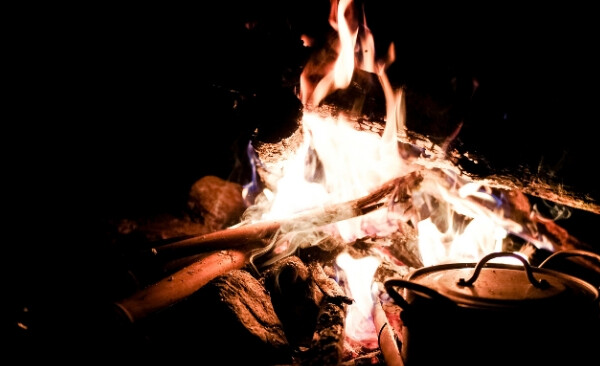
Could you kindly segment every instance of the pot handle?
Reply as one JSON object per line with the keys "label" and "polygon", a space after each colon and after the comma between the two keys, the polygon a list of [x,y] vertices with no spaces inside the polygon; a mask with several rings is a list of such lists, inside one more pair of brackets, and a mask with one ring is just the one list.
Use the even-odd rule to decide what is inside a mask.
{"label": "pot handle", "polygon": [[411,306],[394,287],[399,287],[408,289],[425,296],[434,300],[440,301],[449,305],[456,305],[453,301],[434,290],[426,286],[406,280],[393,278],[384,282],[384,286],[387,292],[397,304],[397,305],[406,310]]}
{"label": "pot handle", "polygon": [[545,279],[538,280],[534,278],[531,267],[528,262],[525,258],[517,254],[510,252],[495,252],[487,255],[482,258],[477,264],[471,277],[467,280],[461,278],[457,281],[457,285],[462,286],[472,286],[478,277],[482,269],[486,263],[492,259],[499,257],[508,256],[516,258],[522,262],[528,279],[533,286],[539,288],[543,289],[548,287],[549,283]]}
{"label": "pot handle", "polygon": [[574,250],[564,250],[556,252],[547,257],[537,268],[541,268],[546,265],[549,261],[559,257],[583,256],[592,259],[594,259],[600,263],[600,255],[595,253],[583,250],[578,250],[572,249]]}

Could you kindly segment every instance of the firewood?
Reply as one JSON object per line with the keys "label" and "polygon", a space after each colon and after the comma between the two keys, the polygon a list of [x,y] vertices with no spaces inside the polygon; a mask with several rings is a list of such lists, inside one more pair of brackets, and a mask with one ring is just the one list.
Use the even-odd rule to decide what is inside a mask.
{"label": "firewood", "polygon": [[329,223],[363,214],[373,209],[372,205],[378,205],[381,200],[396,190],[399,186],[404,187],[417,185],[421,179],[418,173],[414,172],[409,175],[391,180],[372,193],[364,197],[314,211],[305,212],[291,220],[261,222],[224,230],[191,238],[156,248],[157,252],[181,251],[191,255],[193,250],[212,248],[219,246],[226,248],[234,244],[243,249],[212,252],[193,264],[185,267],[128,298],[116,303],[127,318],[133,322],[154,312],[178,302],[203,286],[212,279],[232,269],[242,268],[248,260],[250,250],[259,245],[264,245],[264,240],[275,234],[279,230],[288,226],[297,227],[297,223],[307,219],[313,224],[325,225]]}
{"label": "firewood", "polygon": [[268,292],[261,282],[248,272],[241,269],[236,269],[216,278],[206,285],[199,294],[205,304],[209,302],[209,306],[203,306],[205,317],[212,317],[211,324],[218,323],[218,329],[211,330],[217,339],[215,343],[219,341],[226,350],[233,345],[243,344],[244,354],[235,354],[237,349],[231,349],[232,353],[221,355],[221,363],[232,364],[228,360],[237,360],[247,362],[251,360],[259,360],[275,364],[289,363],[291,359],[291,349],[282,324],[275,310]]}
{"label": "firewood", "polygon": [[220,230],[232,225],[239,221],[246,207],[242,194],[242,186],[238,183],[227,181],[215,176],[208,175],[201,178],[194,183],[190,189],[187,203],[191,213],[200,218],[209,232]]}
{"label": "firewood", "polygon": [[[293,350],[289,343],[288,338],[274,309],[268,290],[263,286],[259,277],[244,269],[235,269],[214,279],[185,299],[170,307],[134,324],[124,324],[136,332],[143,331],[145,348],[135,350],[136,360],[138,356],[144,356],[152,364],[157,363],[157,354],[167,363],[185,363],[192,359],[198,359],[199,364],[217,365],[292,365],[292,356]],[[124,345],[130,350],[132,342],[128,340]]]}
{"label": "firewood", "polygon": [[414,268],[424,267],[418,249],[418,239],[416,230],[408,225],[402,225],[402,230],[393,233],[384,237],[367,237],[356,241],[355,245],[362,243],[370,246],[379,248],[397,265],[402,265]]}
{"label": "firewood", "polygon": [[[344,295],[344,290],[334,281],[325,281],[325,277],[330,278],[323,272],[323,268],[319,271],[320,264],[315,266],[311,265],[311,273],[316,275],[316,281],[321,282],[320,288],[325,288],[329,287],[326,294],[321,303],[310,348],[302,357],[301,365],[339,365],[343,358],[345,334],[344,328],[346,315],[347,305],[351,300]],[[324,286],[323,281],[328,284]]]}
{"label": "firewood", "polygon": [[264,221],[242,225],[194,237],[153,248],[154,253],[162,255],[175,253],[179,255],[196,253],[202,251],[234,247],[250,249],[263,246],[279,231],[286,232],[322,226],[344,220],[363,215],[382,206],[382,199],[398,191],[402,191],[416,187],[423,180],[419,172],[413,171],[405,176],[393,179],[385,183],[371,193],[361,198],[302,212],[296,216],[282,220]]}
{"label": "firewood", "polygon": [[242,249],[250,249],[264,246],[269,239],[280,229],[282,223],[275,221],[264,221],[232,228],[226,229],[188,238],[164,245],[157,246],[151,249],[155,255],[170,256],[184,256],[206,251],[230,248],[236,247]]}
{"label": "firewood", "polygon": [[130,322],[135,322],[155,312],[168,307],[184,299],[218,276],[222,275],[231,270],[243,268],[247,261],[247,253],[236,250],[223,250],[205,254],[202,258],[154,284],[147,287],[122,300],[115,302],[117,308]]}
{"label": "firewood", "polygon": [[593,251],[593,247],[570,234],[567,230],[558,225],[554,220],[545,219],[538,215],[535,220],[538,225],[537,226],[540,232],[551,240],[555,251],[568,250],[582,250]]}
{"label": "firewood", "polygon": [[328,276],[320,264],[316,262],[311,262],[308,267],[313,280],[321,290],[326,296],[332,299],[337,299],[348,304],[349,304],[353,301],[347,297],[345,293],[335,280]]}
{"label": "firewood", "polygon": [[317,320],[317,325],[313,337],[309,351],[304,355],[300,365],[339,365],[343,357],[343,345],[345,336],[344,325],[347,305],[328,301],[325,301],[320,310]]}
{"label": "firewood", "polygon": [[387,366],[403,366],[404,364],[396,338],[394,331],[391,326],[383,309],[380,301],[376,298],[373,310],[373,318],[376,329],[378,333],[378,341],[381,352],[383,355]]}
{"label": "firewood", "polygon": [[263,280],[265,287],[270,293],[273,305],[283,325],[290,344],[295,347],[308,347],[312,338],[319,309],[323,294],[313,281],[306,265],[296,255],[291,255],[276,262],[265,270],[263,274]]}

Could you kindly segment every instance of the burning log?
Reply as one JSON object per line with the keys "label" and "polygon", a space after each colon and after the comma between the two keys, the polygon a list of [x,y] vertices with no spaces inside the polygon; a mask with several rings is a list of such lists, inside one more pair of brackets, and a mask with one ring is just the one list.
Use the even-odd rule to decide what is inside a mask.
{"label": "burning log", "polygon": [[137,362],[142,356],[150,365],[160,359],[172,363],[185,363],[191,358],[197,358],[201,364],[238,365],[292,365],[293,350],[272,303],[269,292],[262,284],[260,278],[243,269],[234,269],[223,275],[217,277],[184,300],[145,319],[134,324],[128,323],[122,324],[118,331],[125,330],[135,337],[141,330],[143,337],[142,349],[131,349],[139,343],[133,339],[127,339],[124,345],[126,350],[131,350]]}
{"label": "burning log", "polygon": [[317,325],[309,353],[310,356],[301,364],[305,365],[338,365],[342,359],[343,355],[343,344],[345,335],[344,326],[347,305],[326,301],[321,308],[317,320]]}
{"label": "burning log", "polygon": [[289,341],[291,345],[296,346],[308,347],[310,343],[323,294],[310,275],[309,270],[299,257],[293,255],[284,258],[271,265],[264,273],[263,279],[265,288],[269,291],[274,308],[282,323]]}
{"label": "burning log", "polygon": [[331,299],[336,299],[349,304],[353,301],[348,298],[343,290],[334,279],[333,279],[326,274],[322,266],[315,262],[309,263],[309,268],[311,275],[313,279],[317,285],[326,296]]}
{"label": "burning log", "polygon": [[402,232],[395,232],[385,237],[364,238],[357,242],[357,244],[362,243],[371,246],[378,246],[386,253],[390,261],[394,262],[399,265],[405,265],[414,268],[418,268],[423,267],[422,259],[420,257],[418,249],[418,240],[416,230],[408,225],[402,225]]}
{"label": "burning log", "polygon": [[167,256],[168,255],[185,256],[200,252],[235,247],[243,247],[243,249],[251,249],[264,246],[267,240],[271,238],[281,227],[281,223],[276,221],[265,221],[217,231],[210,233],[191,237],[168,244],[155,247],[151,249],[154,254]]}
{"label": "burning log", "polygon": [[[236,269],[216,278],[204,287],[200,294],[203,302],[209,306],[203,306],[204,314],[212,319],[207,322],[216,325],[215,329],[211,330],[215,339],[209,343],[214,343],[215,350],[221,349],[233,351],[221,356],[226,360],[234,360],[245,363],[251,360],[259,360],[258,363],[279,364],[291,362],[291,352],[289,343],[280,320],[275,310],[268,292],[258,279],[252,276],[249,272],[240,269]],[[237,349],[230,349],[232,344],[238,345],[245,351],[240,355]]]}
{"label": "burning log", "polygon": [[387,316],[381,305],[380,301],[376,299],[373,310],[373,316],[375,327],[378,333],[378,343],[385,360],[387,366],[403,366],[404,364],[398,345],[395,334],[388,321]]}
{"label": "burning log", "polygon": [[396,191],[398,187],[406,188],[416,186],[421,180],[421,176],[416,171],[409,175],[391,180],[372,193],[364,197],[339,204],[329,206],[321,210],[305,212],[295,218],[284,221],[270,221],[251,224],[194,237],[160,247],[154,249],[158,253],[166,253],[186,250],[190,252],[218,247],[222,249],[232,246],[244,247],[241,249],[232,249],[210,253],[196,262],[183,268],[178,271],[128,298],[116,303],[117,306],[129,320],[133,322],[163,308],[171,305],[192,294],[214,278],[231,270],[242,268],[247,262],[250,250],[261,245],[279,230],[294,228],[300,223],[310,222],[311,225],[323,225],[341,220],[358,216],[380,207],[380,201],[387,196]]}
{"label": "burning log", "polygon": [[[332,294],[337,294],[333,297],[325,296],[321,304],[310,349],[303,356],[302,365],[339,365],[343,357],[345,333],[344,328],[347,304],[350,300],[344,296],[337,296],[344,293],[343,289],[333,281],[326,281],[328,285],[334,287],[329,289]],[[312,271],[315,272],[315,267]]]}
{"label": "burning log", "polygon": [[422,180],[422,175],[415,171],[387,182],[371,193],[361,198],[341,203],[329,205],[321,209],[309,210],[289,219],[276,221],[266,221],[242,225],[219,231],[190,238],[154,248],[153,251],[158,254],[165,255],[169,253],[190,254],[208,250],[221,249],[229,247],[242,247],[249,249],[264,246],[279,230],[286,232],[308,225],[308,228],[315,228],[340,221],[363,215],[382,206],[381,200],[399,190],[403,191],[415,188]]}
{"label": "burning log", "polygon": [[154,284],[140,291],[129,297],[115,303],[120,312],[131,322],[135,322],[157,311],[170,306],[189,296],[213,279],[234,269],[241,269],[247,262],[247,253],[236,250],[224,250],[206,254],[202,258]]}
{"label": "burning log", "polygon": [[218,177],[209,175],[201,178],[194,183],[191,188],[188,197],[188,206],[191,212],[201,217],[206,228],[211,232],[223,229],[238,222],[246,208],[242,194],[242,186],[237,183],[224,180]]}

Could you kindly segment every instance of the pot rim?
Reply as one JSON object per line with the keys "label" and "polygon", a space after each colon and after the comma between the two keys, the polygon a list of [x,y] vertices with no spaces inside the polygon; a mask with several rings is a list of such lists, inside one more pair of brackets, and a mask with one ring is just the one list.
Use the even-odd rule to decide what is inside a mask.
{"label": "pot rim", "polygon": [[[416,283],[421,286],[431,289],[461,307],[492,308],[536,308],[553,304],[563,306],[578,306],[584,303],[594,304],[600,301],[600,290],[581,278],[568,274],[547,268],[531,267],[523,258],[523,265],[502,263],[488,263],[491,258],[508,255],[516,257],[516,254],[505,252],[495,252],[485,257],[477,263],[471,262],[464,262],[443,264],[419,268],[407,276],[407,281]],[[413,289],[412,294],[420,293]]]}

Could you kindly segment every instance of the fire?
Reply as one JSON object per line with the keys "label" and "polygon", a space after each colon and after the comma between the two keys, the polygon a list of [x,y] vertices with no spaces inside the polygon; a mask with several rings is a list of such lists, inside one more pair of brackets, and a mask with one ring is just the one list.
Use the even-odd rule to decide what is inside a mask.
{"label": "fire", "polygon": [[[374,134],[365,134],[354,129],[348,119],[344,117],[321,116],[315,113],[305,113],[302,120],[305,142],[295,157],[286,164],[283,177],[277,182],[277,193],[273,200],[269,211],[262,218],[273,219],[285,217],[301,211],[322,205],[342,202],[363,196],[384,182],[401,175],[407,171],[398,154],[390,154],[391,147]],[[386,235],[398,229],[390,220],[385,220],[385,211],[376,211],[361,218],[352,219],[338,223],[337,228],[341,236],[348,242],[365,235],[365,230],[371,234]],[[382,222],[378,225],[368,225],[369,222]]]}
{"label": "fire", "polygon": [[343,271],[345,278],[345,283],[354,302],[348,309],[345,328],[346,334],[349,338],[366,346],[366,348],[375,349],[377,346],[377,336],[372,317],[373,307],[373,277],[381,261],[371,256],[356,259],[352,258],[348,253],[342,253],[336,258],[336,263]]}
{"label": "fire", "polygon": [[[331,1],[330,24],[338,32],[339,42],[334,45],[337,57],[333,64],[323,64],[318,72],[327,71],[313,88],[314,69],[308,68],[302,73],[300,97],[305,107],[301,123],[302,127],[303,143],[293,156],[285,162],[273,198],[267,201],[268,208],[261,213],[260,219],[275,219],[288,217],[300,211],[324,205],[342,202],[362,196],[389,180],[409,173],[417,168],[407,165],[398,153],[398,131],[402,129],[404,117],[398,110],[402,103],[402,93],[393,91],[383,71],[386,63],[376,63],[373,38],[363,19],[360,47],[362,55],[358,64],[361,69],[371,72],[376,70],[382,82],[388,102],[388,119],[382,137],[357,131],[350,117],[342,113],[335,117],[318,110],[313,111],[326,96],[336,90],[348,87],[355,70],[355,54],[359,25],[354,18],[356,12],[352,0]],[[397,224],[391,212],[376,211],[362,217],[337,223],[335,229],[347,243],[365,235],[387,235],[397,230]]]}
{"label": "fire", "polygon": [[[376,59],[373,38],[363,14],[362,22],[357,21],[355,3],[350,0],[332,0],[330,23],[339,36],[333,47],[336,58],[319,65],[307,66],[301,77],[300,99],[305,107],[301,122],[303,143],[283,164],[275,190],[265,190],[253,208],[251,220],[270,220],[288,218],[299,212],[346,201],[363,196],[389,180],[417,171],[424,172],[424,181],[412,193],[412,208],[398,207],[391,200],[382,208],[362,216],[338,222],[318,229],[340,237],[346,242],[369,236],[385,236],[400,230],[400,222],[409,223],[417,230],[419,254],[425,266],[451,262],[476,262],[485,255],[502,249],[502,242],[509,234],[521,238],[539,247],[548,248],[548,244],[532,229],[527,214],[515,216],[516,209],[501,190],[489,188],[484,182],[471,182],[443,161],[445,152],[406,159],[399,152],[399,141],[406,136],[404,100],[402,89],[394,89],[384,72],[395,58],[394,44],[390,45],[388,55],[382,60]],[[376,75],[381,84],[386,100],[386,122],[382,135],[355,130],[353,117],[347,113],[331,114],[319,104],[334,91],[348,87],[357,68]],[[379,262],[371,257],[353,261],[344,253],[336,262],[345,273],[352,296],[356,303],[347,320],[347,332],[353,337],[367,343],[377,341],[372,322],[365,322],[370,316],[373,304],[370,284]],[[295,231],[294,235],[304,235],[301,241],[284,235],[276,245],[280,253],[294,251],[295,245],[318,244],[317,228],[305,227],[303,231]]]}

